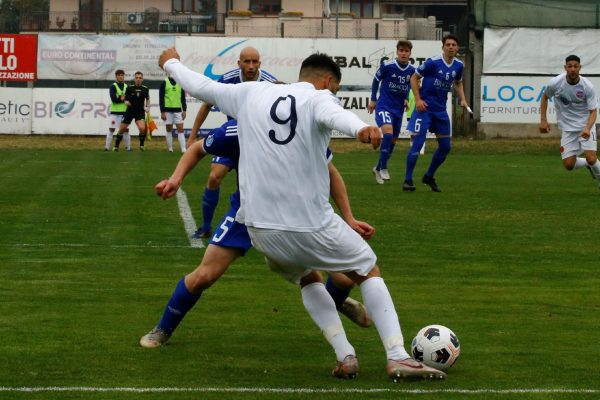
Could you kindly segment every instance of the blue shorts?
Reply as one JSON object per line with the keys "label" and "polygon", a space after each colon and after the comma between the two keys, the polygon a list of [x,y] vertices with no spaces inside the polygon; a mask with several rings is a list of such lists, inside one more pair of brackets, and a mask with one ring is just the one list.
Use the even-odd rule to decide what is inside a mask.
{"label": "blue shorts", "polygon": [[408,124],[408,131],[417,135],[424,134],[428,131],[435,134],[446,135],[451,135],[451,130],[449,117],[446,111],[432,112],[425,111],[421,112],[415,109]]}
{"label": "blue shorts", "polygon": [[393,129],[393,137],[398,139],[402,123],[402,112],[399,115],[383,108],[378,110],[376,107],[375,114],[375,120],[378,127],[380,127],[383,125],[388,124],[392,125]]}
{"label": "blue shorts", "polygon": [[217,164],[221,164],[228,167],[230,170],[234,168],[235,165],[230,158],[226,157],[224,157],[214,156],[211,162],[212,163]]}
{"label": "blue shorts", "polygon": [[236,248],[242,250],[244,254],[252,247],[252,245],[246,226],[235,221],[235,217],[237,212],[237,208],[231,207],[223,217],[210,240],[209,243],[217,246],[231,248]]}

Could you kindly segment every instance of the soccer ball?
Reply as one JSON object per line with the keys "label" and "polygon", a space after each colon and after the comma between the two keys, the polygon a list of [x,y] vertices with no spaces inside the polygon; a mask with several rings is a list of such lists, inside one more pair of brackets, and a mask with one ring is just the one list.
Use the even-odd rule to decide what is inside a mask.
{"label": "soccer ball", "polygon": [[451,367],[457,359],[460,353],[460,344],[458,338],[449,328],[439,325],[430,325],[421,329],[414,338],[411,346],[413,358],[431,367],[444,371]]}

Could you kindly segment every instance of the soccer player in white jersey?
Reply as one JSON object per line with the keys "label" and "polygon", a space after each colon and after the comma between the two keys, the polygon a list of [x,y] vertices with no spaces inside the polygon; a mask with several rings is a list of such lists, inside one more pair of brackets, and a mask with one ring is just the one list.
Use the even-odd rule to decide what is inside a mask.
{"label": "soccer player in white jersey", "polygon": [[[547,133],[551,130],[547,120],[548,99],[553,98],[556,110],[558,126],[562,133],[561,138],[561,154],[563,165],[567,170],[579,169],[586,166],[598,182],[600,188],[600,163],[597,157],[597,141],[595,123],[597,116],[597,99],[594,87],[589,80],[579,75],[581,69],[580,58],[575,55],[570,55],[566,58],[564,67],[565,72],[551,79],[544,92],[541,99],[541,119],[539,128],[541,133]],[[584,157],[577,157],[583,153]]]}
{"label": "soccer player in white jersey", "polygon": [[[195,239],[210,238],[212,231],[212,221],[219,201],[220,191],[220,184],[227,174],[232,168],[233,162],[226,157],[219,157],[215,156],[212,161],[211,167],[206,186],[203,192],[202,201],[202,212],[203,220],[197,231],[191,237]],[[274,76],[261,69],[260,54],[256,48],[248,46],[243,48],[240,52],[238,62],[237,60],[238,67],[223,74],[217,81],[222,83],[231,84],[236,84],[249,81],[261,81],[276,82],[277,80]],[[206,119],[213,105],[206,102],[203,102],[197,114],[190,134],[188,140],[188,147],[194,143],[197,135],[202,125]]]}
{"label": "soccer player in white jersey", "polygon": [[354,114],[344,109],[333,93],[339,88],[341,73],[338,65],[326,54],[314,54],[303,60],[297,84],[275,85],[264,82],[247,82],[236,85],[219,84],[189,69],[180,63],[176,50],[172,47],[161,54],[158,64],[175,78],[190,95],[216,105],[225,113],[237,119],[240,146],[239,179],[241,206],[236,216],[236,221],[245,223],[255,248],[265,255],[270,268],[295,284],[300,284],[304,306],[335,351],[337,363],[332,375],[343,378],[352,378],[359,372],[356,352],[349,342],[331,296],[327,293],[318,270],[344,273],[360,286],[362,297],[386,350],[388,376],[395,380],[400,378],[443,379],[445,374],[412,359],[406,351],[400,326],[392,299],[376,264],[376,256],[367,243],[334,212],[329,201],[330,182],[328,173],[326,151],[333,129],[349,134],[376,148],[381,144],[381,134],[377,126],[368,126]]}

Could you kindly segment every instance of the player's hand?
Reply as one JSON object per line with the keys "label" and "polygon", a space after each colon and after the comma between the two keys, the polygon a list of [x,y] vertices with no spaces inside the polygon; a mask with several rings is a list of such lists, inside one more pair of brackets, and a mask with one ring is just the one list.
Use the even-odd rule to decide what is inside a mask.
{"label": "player's hand", "polygon": [[161,181],[155,185],[155,191],[158,196],[165,200],[174,196],[179,188],[180,185],[172,179],[170,177],[169,179],[165,179]]}
{"label": "player's hand", "polygon": [[543,134],[544,133],[549,133],[550,131],[550,127],[547,121],[541,121],[539,127],[539,132]]}
{"label": "player's hand", "polygon": [[427,110],[428,104],[424,101],[420,99],[415,103],[415,107],[418,111],[423,112]]}
{"label": "player's hand", "polygon": [[358,135],[359,140],[363,143],[370,143],[374,149],[379,148],[382,139],[382,135],[380,129],[376,126],[367,126],[359,130]]}
{"label": "player's hand", "polygon": [[352,228],[354,230],[364,238],[362,239],[368,240],[374,236],[375,232],[375,228],[366,222],[362,221],[354,220],[353,223],[349,224]]}
{"label": "player's hand", "polygon": [[582,138],[587,140],[590,136],[590,132],[589,129],[586,128],[582,131],[581,136]]}
{"label": "player's hand", "polygon": [[368,105],[367,108],[368,113],[371,114],[372,114],[375,109],[376,105],[376,101],[371,100]]}
{"label": "player's hand", "polygon": [[160,68],[162,69],[164,65],[164,63],[170,59],[174,58],[180,60],[180,57],[175,48],[176,47],[170,47],[162,52],[159,58],[158,63]]}
{"label": "player's hand", "polygon": [[125,100],[124,103],[128,106],[130,107],[131,106],[131,102],[130,102],[127,100]]}
{"label": "player's hand", "polygon": [[147,114],[150,110],[150,107],[149,106],[145,106],[144,109],[144,110]]}
{"label": "player's hand", "polygon": [[185,119],[187,114],[186,115],[186,111],[182,111],[182,119],[186,120]]}
{"label": "player's hand", "polygon": [[161,120],[166,121],[166,114],[165,112],[161,112]]}

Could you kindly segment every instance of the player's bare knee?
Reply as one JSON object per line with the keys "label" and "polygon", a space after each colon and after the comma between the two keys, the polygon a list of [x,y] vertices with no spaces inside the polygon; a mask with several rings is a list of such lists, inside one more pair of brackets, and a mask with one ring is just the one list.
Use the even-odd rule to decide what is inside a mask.
{"label": "player's bare knee", "polygon": [[317,271],[313,270],[307,275],[301,278],[300,283],[300,287],[304,287],[310,284],[317,283],[322,283],[323,281],[322,275]]}
{"label": "player's bare knee", "polygon": [[186,285],[188,289],[191,293],[198,293],[209,288],[220,278],[221,274],[216,273],[209,268],[204,265],[200,265],[198,268],[186,277]]}

